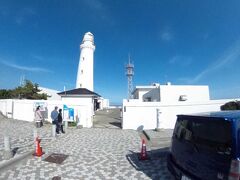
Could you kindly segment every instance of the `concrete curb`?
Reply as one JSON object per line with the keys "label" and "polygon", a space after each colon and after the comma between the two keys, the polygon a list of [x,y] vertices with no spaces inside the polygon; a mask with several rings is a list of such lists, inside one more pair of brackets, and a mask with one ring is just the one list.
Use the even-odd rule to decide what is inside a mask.
{"label": "concrete curb", "polygon": [[35,151],[31,151],[23,154],[17,155],[15,156],[17,157],[14,157],[8,160],[3,161],[5,162],[0,162],[0,169],[1,171],[4,167],[5,168],[10,165],[17,162],[18,161],[19,161],[27,157],[28,156],[33,154],[34,152]]}

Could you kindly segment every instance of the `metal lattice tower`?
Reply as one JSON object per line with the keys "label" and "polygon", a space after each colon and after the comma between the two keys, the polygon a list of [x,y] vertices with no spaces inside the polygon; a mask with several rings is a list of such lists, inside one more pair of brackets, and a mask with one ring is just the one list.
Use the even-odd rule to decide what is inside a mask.
{"label": "metal lattice tower", "polygon": [[127,65],[126,66],[126,73],[128,80],[128,99],[131,99],[132,97],[133,85],[133,81],[132,81],[134,73],[134,66],[132,62],[131,64],[130,55],[129,57],[129,61]]}
{"label": "metal lattice tower", "polygon": [[19,84],[21,85],[19,86],[23,86],[25,82],[25,75],[21,75]]}

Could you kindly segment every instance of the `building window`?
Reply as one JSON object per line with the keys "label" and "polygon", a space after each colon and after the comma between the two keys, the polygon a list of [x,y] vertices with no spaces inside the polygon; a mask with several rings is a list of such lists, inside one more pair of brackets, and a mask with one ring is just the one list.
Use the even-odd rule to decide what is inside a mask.
{"label": "building window", "polygon": [[84,62],[84,57],[82,59]]}
{"label": "building window", "polygon": [[80,89],[82,86],[82,84],[80,84]]}
{"label": "building window", "polygon": [[187,101],[187,95],[180,95],[179,100],[180,101]]}
{"label": "building window", "polygon": [[81,74],[83,74],[83,70],[81,70]]}

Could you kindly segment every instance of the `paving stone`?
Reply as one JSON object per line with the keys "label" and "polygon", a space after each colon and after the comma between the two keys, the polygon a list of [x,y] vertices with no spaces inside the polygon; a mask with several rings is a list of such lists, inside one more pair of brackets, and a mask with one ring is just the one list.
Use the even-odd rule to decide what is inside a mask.
{"label": "paving stone", "polygon": [[[123,130],[115,128],[106,129],[104,128],[93,128],[89,129],[85,128],[80,129],[74,128],[69,128],[66,134],[62,134],[53,140],[51,137],[51,125],[44,125],[43,127],[38,129],[39,134],[42,139],[41,145],[45,153],[43,157],[38,157],[30,156],[25,160],[20,162],[0,171],[0,179],[51,179],[55,176],[59,176],[62,180],[69,179],[154,179],[152,178],[161,179],[171,179],[168,171],[166,167],[166,157],[157,158],[147,161],[139,161],[136,154],[140,152],[141,142],[138,132],[131,130]],[[20,154],[34,149],[33,136],[33,130],[34,126],[32,123],[14,120],[2,119],[0,117],[0,155],[4,148],[3,143],[3,129],[8,128],[8,134],[11,138],[11,142],[15,143],[13,147],[20,147],[16,154]],[[68,157],[61,165],[44,161],[43,160],[52,153],[68,154]]]}

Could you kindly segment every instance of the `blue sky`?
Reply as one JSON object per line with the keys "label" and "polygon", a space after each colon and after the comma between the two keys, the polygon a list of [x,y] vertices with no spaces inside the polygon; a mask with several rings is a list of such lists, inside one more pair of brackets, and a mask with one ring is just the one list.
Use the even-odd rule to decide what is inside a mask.
{"label": "blue sky", "polygon": [[94,34],[96,47],[94,63],[94,88],[96,92],[109,99],[111,103],[121,103],[123,98],[127,98],[127,78],[125,74],[125,66],[128,61],[129,52],[135,67],[135,74],[133,78],[133,85],[149,85],[155,82],[163,84],[169,81],[173,84],[209,85],[211,99],[228,98],[240,98],[240,10],[240,1],[236,0],[223,1],[215,0],[203,1],[181,0],[84,0],[65,0],[37,1],[33,0],[11,1],[0,1],[0,88],[13,88],[19,85],[20,78],[24,74],[25,78],[37,83],[41,86],[59,90],[75,88],[76,77],[80,51],[79,46],[82,40],[84,33],[89,31]]}

